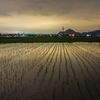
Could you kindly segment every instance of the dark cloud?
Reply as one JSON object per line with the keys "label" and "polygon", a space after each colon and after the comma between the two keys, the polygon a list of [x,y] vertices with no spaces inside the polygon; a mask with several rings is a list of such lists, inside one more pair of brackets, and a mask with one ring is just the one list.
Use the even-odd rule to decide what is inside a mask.
{"label": "dark cloud", "polygon": [[0,13],[0,17],[11,17],[12,15],[6,13],[2,14],[4,13]]}
{"label": "dark cloud", "polygon": [[94,18],[94,17],[98,18],[96,17],[100,16],[100,7],[99,3],[100,5],[100,0],[1,0],[0,5],[0,15],[2,15],[1,12],[3,12],[5,16],[7,14],[9,15],[11,13],[16,13],[20,15],[20,14],[24,14],[39,15],[48,16],[53,15],[57,15],[61,16],[63,15],[67,15],[71,17],[72,16],[77,18],[77,17],[79,18],[88,19],[88,17]]}

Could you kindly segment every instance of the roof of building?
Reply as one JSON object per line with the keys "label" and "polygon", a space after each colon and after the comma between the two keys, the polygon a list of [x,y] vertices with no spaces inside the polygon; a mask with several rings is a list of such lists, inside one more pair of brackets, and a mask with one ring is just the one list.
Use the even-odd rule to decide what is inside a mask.
{"label": "roof of building", "polygon": [[36,33],[27,33],[24,35],[36,35]]}

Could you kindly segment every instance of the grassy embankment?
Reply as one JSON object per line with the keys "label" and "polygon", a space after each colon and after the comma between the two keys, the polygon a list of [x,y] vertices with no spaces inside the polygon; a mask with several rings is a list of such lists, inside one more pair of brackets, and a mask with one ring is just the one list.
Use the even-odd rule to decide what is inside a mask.
{"label": "grassy embankment", "polygon": [[40,42],[100,42],[100,37],[73,37],[75,38],[67,37],[69,38],[64,37],[54,38],[56,37],[48,38],[39,38],[29,37],[25,37],[23,38],[0,38],[0,43],[27,43]]}

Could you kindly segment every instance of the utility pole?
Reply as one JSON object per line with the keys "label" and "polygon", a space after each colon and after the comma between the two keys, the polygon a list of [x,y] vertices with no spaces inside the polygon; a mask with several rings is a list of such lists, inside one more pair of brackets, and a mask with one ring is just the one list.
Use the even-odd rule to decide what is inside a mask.
{"label": "utility pole", "polygon": [[62,31],[64,32],[64,27],[62,27]]}

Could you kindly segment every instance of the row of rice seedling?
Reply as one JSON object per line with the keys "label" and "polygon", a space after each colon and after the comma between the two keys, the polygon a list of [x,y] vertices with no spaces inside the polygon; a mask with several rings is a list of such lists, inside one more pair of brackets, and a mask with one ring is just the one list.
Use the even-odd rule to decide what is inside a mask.
{"label": "row of rice seedling", "polygon": [[[74,43],[75,45],[76,46],[83,50],[90,56],[94,59],[96,59],[98,62],[100,58],[100,56],[95,54],[97,53],[94,49],[94,52],[89,52],[93,49],[92,46],[90,50],[89,48],[89,50],[85,48]],[[84,44],[86,43],[82,43],[82,45]],[[98,63],[100,63],[99,61]],[[85,46],[86,46],[86,45],[85,44]],[[99,51],[100,51],[100,50],[99,49]],[[94,58],[94,56],[95,56],[95,57]]]}
{"label": "row of rice seedling", "polygon": [[79,52],[77,52],[78,50],[74,48],[76,47],[72,48],[70,45],[70,49],[72,50],[70,50],[72,54],[73,54],[79,65],[79,66],[81,69],[82,74],[83,74],[83,70],[81,66],[79,60],[78,62],[78,57],[82,62],[83,63],[84,63],[85,68],[86,66],[87,71],[89,74],[90,76],[90,74],[89,70],[87,66],[79,54]]}
{"label": "row of rice seedling", "polygon": [[100,55],[100,43],[96,42],[88,43],[89,42],[85,43],[81,43],[77,42],[79,43],[74,43],[92,52],[93,53],[98,54],[96,55]]}
{"label": "row of rice seedling", "polygon": [[[11,68],[8,67],[4,70],[8,70],[7,71]],[[10,66],[13,68],[15,67]],[[11,63],[10,61],[9,65]],[[4,66],[4,68],[5,68],[5,67]]]}
{"label": "row of rice seedling", "polygon": [[[64,43],[61,43],[61,46],[60,46],[60,64],[59,65],[61,65],[61,79],[63,81],[63,78],[65,78],[67,73],[66,73],[66,70],[67,70],[67,58],[65,56],[68,56],[66,55],[66,51],[65,52]],[[67,71],[67,72],[69,72]],[[64,76],[65,76],[65,77]]]}
{"label": "row of rice seedling", "polygon": [[[53,74],[51,74],[54,77],[51,79],[51,76],[50,79],[51,79],[50,82],[51,82],[50,85],[48,86],[49,89],[52,88],[52,91],[53,91],[53,98],[56,99],[58,98],[57,95],[59,93],[59,91],[62,91],[62,89],[64,89],[64,85],[62,85],[62,79],[63,79],[63,72],[61,71],[63,69],[63,66],[62,66],[62,57],[64,57],[62,56],[62,50],[61,49],[62,49],[62,43],[57,43],[56,45],[58,46],[56,48],[55,50],[56,50],[56,52],[55,55],[53,59],[54,61],[53,65],[55,65],[55,66],[53,66],[52,71]],[[63,95],[64,92],[65,91],[61,92],[62,94]],[[55,88],[52,87],[55,86]],[[61,87],[59,87],[61,85]],[[55,92],[54,90],[56,90]],[[50,86],[50,88],[49,87]],[[55,69],[54,69],[55,68]],[[55,70],[55,71],[54,70]],[[54,72],[53,71],[54,71]],[[62,73],[61,73],[62,72]],[[56,80],[56,81],[55,80]],[[55,83],[55,84],[54,84]],[[58,87],[59,87],[59,88]],[[63,87],[63,88],[62,87]]]}
{"label": "row of rice seedling", "polygon": [[[36,66],[40,67],[39,66],[39,64],[36,64],[39,62],[43,59],[43,57],[47,56],[42,53],[40,54],[39,55],[39,59],[38,59],[38,55],[36,55],[38,60],[37,59],[34,64],[36,63],[35,67]],[[45,48],[45,51],[42,50],[42,51],[39,52],[44,52],[48,53],[48,52]],[[32,56],[34,56],[33,54],[31,57],[34,58]],[[41,48],[40,47],[40,49],[41,49]],[[31,60],[31,59],[30,58],[30,60]],[[33,59],[32,60],[33,62]],[[32,70],[32,69],[31,68],[31,70]]]}
{"label": "row of rice seedling", "polygon": [[55,69],[55,66],[57,62],[58,52],[58,47],[56,47],[56,51],[55,55],[56,57],[52,68],[52,72],[49,79],[49,84],[52,80]]}
{"label": "row of rice seedling", "polygon": [[[56,61],[55,58],[57,58],[57,56],[58,54],[57,54],[58,52],[57,52],[57,46],[54,46],[54,48],[51,50],[51,53],[49,53],[49,55],[47,56],[47,59],[49,57],[48,61],[47,61],[47,65],[44,66],[45,67],[45,70],[42,71],[43,74],[43,76],[41,77],[41,79],[40,79],[40,84],[41,86],[40,87],[42,87],[43,86],[46,85],[46,89],[45,90],[49,89],[50,85],[51,85],[50,82],[52,80],[53,74],[52,73],[55,73],[53,72],[54,71],[54,67],[55,67],[55,61]],[[46,67],[47,67],[48,73],[46,72],[46,74],[45,75]],[[50,68],[50,66],[52,67]],[[43,82],[42,84],[41,82]],[[49,82],[49,85],[48,82]],[[53,60],[51,61],[51,60]],[[43,72],[44,71],[44,73]],[[52,64],[51,64],[52,63]],[[50,77],[49,77],[50,76]],[[48,80],[49,79],[49,80]],[[47,85],[46,84],[47,84]]]}
{"label": "row of rice seedling", "polygon": [[[100,61],[100,57],[99,54],[96,53],[99,52],[100,53],[100,48],[96,47],[98,48],[95,48],[95,45],[98,44],[100,44],[100,43],[96,43],[96,44],[92,43],[93,44],[89,43],[82,43],[82,46],[81,44],[80,46],[81,43],[78,44],[80,45],[77,45],[78,43],[74,43],[75,45],[76,46],[85,51],[87,51],[87,54],[91,56],[91,57],[97,61],[98,61],[99,65],[100,64],[99,59]],[[86,44],[91,44],[89,45],[95,44],[93,46],[89,46]],[[98,51],[96,51],[97,49]],[[89,49],[88,50],[88,48],[89,48]],[[92,50],[92,51],[91,52],[91,50]],[[99,50],[98,50],[98,49],[99,49]]]}
{"label": "row of rice seedling", "polygon": [[[53,50],[50,58],[49,57],[49,61],[46,67],[44,72],[43,77],[45,76],[50,65],[52,63],[53,57],[55,54],[55,50]],[[55,48],[55,47],[54,46],[54,48]]]}
{"label": "row of rice seedling", "polygon": [[[94,71],[97,75],[98,74],[96,70],[96,67],[94,67],[92,63],[94,61],[91,61],[95,59],[91,59],[88,55],[88,52],[86,52],[87,56],[85,58],[82,54],[82,50],[83,51],[82,49],[79,53],[88,63]],[[96,64],[94,65],[96,66]]]}
{"label": "row of rice seedling", "polygon": [[[80,53],[79,48],[74,48],[76,47],[72,48],[73,52],[75,52],[75,53],[82,62],[87,70],[88,74],[93,78],[91,75],[93,74],[90,74],[90,71],[87,65],[86,66],[86,62],[83,56],[82,57],[82,53]],[[78,51],[78,52],[77,53],[77,51]]]}
{"label": "row of rice seedling", "polygon": [[[90,74],[90,73],[89,69],[88,69],[89,73],[88,72],[89,76],[93,79],[92,80],[96,81],[94,77],[93,78],[93,74]],[[84,61],[82,62],[84,62],[84,66],[88,68]],[[78,57],[81,59],[79,55]],[[77,55],[77,54],[76,53],[76,55]],[[85,73],[86,75],[86,72]],[[86,80],[86,77],[85,78]],[[89,79],[90,79],[90,78],[89,77]]]}
{"label": "row of rice seedling", "polygon": [[[83,71],[83,70],[80,63],[77,58],[75,53],[73,49],[72,51],[73,47],[72,49],[70,45],[70,49],[72,50],[70,50],[76,59],[80,68],[81,68],[81,71],[83,75],[85,80],[87,79],[84,72]],[[77,78],[77,83],[81,96],[82,100],[84,100],[84,97],[82,92],[82,88],[79,86],[81,85],[78,79]],[[87,82],[87,81],[86,80],[86,82]],[[87,90],[88,90],[88,89],[87,88]],[[90,94],[90,91],[89,92]]]}
{"label": "row of rice seedling", "polygon": [[[73,58],[74,56],[78,64],[77,67],[75,66],[72,67],[75,69],[79,67],[81,67],[81,72],[84,76],[83,70],[77,58],[74,53],[74,51],[72,51],[72,47],[73,47],[71,43],[69,47],[68,45],[67,47],[72,55],[73,55]],[[79,80],[77,74],[76,77],[76,82],[81,96],[81,99],[83,100],[83,95],[82,90],[80,86],[80,78]],[[79,69],[77,73],[78,75],[79,71]],[[73,85],[73,81],[71,81],[72,83]],[[74,96],[73,98],[75,98]],[[76,71],[75,70],[75,72],[76,72]],[[81,77],[81,79],[82,79],[82,78]]]}
{"label": "row of rice seedling", "polygon": [[68,62],[67,58],[66,55],[67,57],[66,53],[67,53],[65,48],[65,44],[63,44],[64,56],[66,69],[67,77],[67,85],[68,83],[69,75],[68,66],[67,64]]}
{"label": "row of rice seedling", "polygon": [[[44,74],[43,73],[45,72],[44,69],[46,68],[46,66],[50,64],[50,61],[49,60],[50,60],[50,58],[53,54],[52,54],[52,51],[54,49],[55,45],[54,44],[50,46],[49,44],[49,47],[47,47],[47,53],[45,54],[45,58],[44,59],[43,58],[41,60],[44,60],[42,62],[40,62],[40,64],[38,64],[38,66],[37,66],[37,73],[36,76],[34,77],[34,82],[33,82],[34,84],[39,84],[39,87],[38,88],[39,90],[41,90],[41,85],[43,85],[45,80],[46,79],[45,76],[43,76]],[[48,58],[48,61],[47,61],[47,58]],[[42,79],[41,76],[42,76]],[[47,44],[48,45],[48,44]],[[43,71],[44,71],[44,72]],[[43,74],[43,75],[42,75]]]}
{"label": "row of rice seedling", "polygon": [[[69,49],[68,49],[69,43],[68,44],[67,43],[66,44],[64,43],[62,44],[62,48],[64,55],[62,59],[63,59],[63,61],[66,61],[62,63],[65,63],[64,66],[62,66],[64,70],[65,68],[66,74],[63,74],[63,71],[62,74],[63,74],[62,78],[63,76],[62,83],[61,83],[62,87],[61,87],[62,94],[65,97],[66,92],[65,91],[66,91],[66,89],[67,89],[67,91],[71,92],[67,89],[70,86],[70,82],[72,82],[73,85],[73,81],[75,81],[75,73],[73,74],[73,72],[75,72],[72,64],[73,62],[71,61],[70,54],[69,54]],[[73,97],[73,94],[72,93],[70,94],[72,98]],[[66,75],[67,74],[66,78],[64,75]],[[71,70],[69,71],[69,69]],[[72,71],[71,73],[70,71]],[[74,76],[73,78],[72,76]],[[68,63],[70,63],[68,64]],[[70,64],[70,65],[69,65]],[[72,74],[73,74],[73,75]],[[71,80],[71,81],[70,81]],[[65,92],[65,93],[64,92]]]}
{"label": "row of rice seedling", "polygon": [[59,47],[60,51],[60,55],[59,68],[59,79],[60,81],[61,73],[61,69],[62,57],[62,48],[60,43],[60,49]]}
{"label": "row of rice seedling", "polygon": [[[39,77],[40,74],[44,67],[48,62],[48,59],[49,61],[51,54],[52,56],[52,51],[49,50],[54,48],[54,46],[53,46],[51,47],[47,50],[46,57],[47,59],[44,61],[43,62],[41,66],[40,65],[39,69],[37,73],[37,76],[35,77]],[[49,53],[48,54],[48,52],[49,52]]]}
{"label": "row of rice seedling", "polygon": [[[77,50],[69,50],[72,51],[73,54],[74,52],[75,51]],[[70,48],[73,49],[73,47],[74,46],[70,46]],[[77,52],[77,54],[78,54],[78,53]],[[75,56],[75,55],[74,54],[74,56]],[[81,69],[81,71],[82,71],[82,70]],[[72,47],[72,48],[71,48],[71,47]]]}
{"label": "row of rice seedling", "polygon": [[72,65],[72,63],[71,59],[69,55],[68,47],[67,45],[66,50],[67,54],[69,58],[70,64],[72,66],[70,66],[73,72],[75,80],[76,80],[76,75],[74,69]]}
{"label": "row of rice seedling", "polygon": [[[7,60],[11,57],[9,56],[8,58],[5,58],[5,60],[8,59]],[[15,58],[18,54],[16,52]],[[12,62],[14,59],[13,57]],[[23,51],[22,50],[22,52],[23,52]],[[9,53],[9,52],[8,51],[8,53]],[[10,51],[10,53],[11,53],[11,52]],[[6,55],[6,54],[5,53],[5,55]],[[10,60],[10,62],[11,62],[11,61]]]}
{"label": "row of rice seedling", "polygon": [[[17,77],[17,73],[14,68],[15,73],[15,77]],[[7,69],[6,72],[7,74]],[[16,68],[16,67],[15,66],[15,68]],[[8,67],[8,69],[9,69],[9,68]],[[24,71],[24,70],[23,69],[23,71]],[[23,73],[22,72],[22,74],[23,74]],[[15,79],[15,78],[14,77],[14,79]]]}
{"label": "row of rice seedling", "polygon": [[[99,57],[95,56],[96,57],[94,60],[92,53],[91,53],[86,50],[81,48],[82,46],[84,44],[83,48],[85,45],[83,42],[82,45],[80,44],[81,47],[78,46],[78,43],[31,43],[27,44],[27,43],[23,44],[21,43],[17,44],[0,45],[1,50],[0,59],[1,66],[0,67],[0,98],[1,100],[6,99],[11,100],[13,97],[13,100],[21,100],[21,98],[28,100],[28,98],[33,99],[39,99],[40,96],[42,100],[43,99],[49,99],[48,97],[49,95],[51,99],[58,99],[60,98],[64,99],[68,98],[74,100],[80,100],[78,99],[86,100],[87,98],[95,100],[96,99],[98,100],[100,92],[99,89],[99,83],[100,85],[99,78],[99,61],[94,61]],[[94,46],[92,45],[88,44],[90,45],[88,50]],[[80,95],[77,98],[76,95]],[[35,84],[33,84],[35,79]],[[97,75],[95,71],[97,71]],[[27,92],[30,91],[30,93]],[[87,96],[84,95],[86,94]]]}
{"label": "row of rice seedling", "polygon": [[[74,49],[73,51],[75,51]],[[86,76],[85,79],[86,80]],[[87,82],[88,81],[86,81],[86,82]],[[90,92],[90,91],[89,90],[89,92]]]}
{"label": "row of rice seedling", "polygon": [[[59,45],[59,44],[58,45],[56,44],[57,46],[56,45],[52,52],[54,52],[54,54],[53,54],[53,58],[52,57],[49,59],[51,61],[51,58],[52,58],[53,60],[52,60],[53,62],[52,62],[52,66],[50,65],[48,65],[52,67],[51,74],[49,79],[50,84],[47,85],[48,90],[50,86],[50,87],[53,88],[52,86],[54,85],[54,81],[55,81],[56,77],[55,77],[54,68],[55,68],[55,65],[58,65],[56,63],[58,59],[57,58],[63,55],[60,55],[60,52],[62,54],[60,50],[60,48],[61,48],[62,44]],[[45,82],[47,80],[46,77],[44,77]],[[59,67],[56,66],[56,69],[58,69]],[[50,71],[47,76],[49,75]],[[59,62],[60,62],[60,59],[59,59]],[[60,66],[60,67],[63,67],[63,66]],[[46,82],[43,83],[46,84]],[[58,73],[59,73],[59,70]],[[51,81],[53,81],[51,82]],[[43,85],[41,84],[41,85]],[[55,86],[55,87],[57,87]],[[54,92],[53,93],[54,94]],[[59,54],[58,54],[59,53]],[[59,65],[59,64],[58,64]],[[59,74],[58,74],[59,75]],[[54,77],[53,76],[54,76]],[[53,91],[53,90],[52,90]],[[56,95],[56,94],[55,95]]]}

